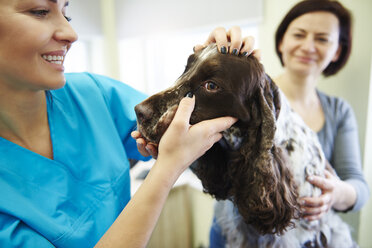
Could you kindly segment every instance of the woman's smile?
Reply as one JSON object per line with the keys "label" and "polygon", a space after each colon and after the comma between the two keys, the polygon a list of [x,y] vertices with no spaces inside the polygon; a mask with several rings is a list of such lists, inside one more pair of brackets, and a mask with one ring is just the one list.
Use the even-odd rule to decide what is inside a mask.
{"label": "woman's smile", "polygon": [[64,67],[63,64],[67,50],[67,48],[63,48],[62,50],[59,50],[46,53],[42,55],[42,58],[52,66],[56,69],[60,71],[64,71]]}
{"label": "woman's smile", "polygon": [[71,45],[77,39],[77,35],[68,22],[66,15],[66,8],[68,4],[67,0],[59,1],[34,1],[14,0],[9,2],[1,2],[0,15],[0,78],[4,84],[8,85],[15,89],[31,89],[32,94],[35,89],[42,90],[47,90],[60,88],[65,84],[64,69],[64,60],[67,52]]}
{"label": "woman's smile", "polygon": [[297,60],[302,63],[306,63],[307,64],[316,62],[316,59],[312,57],[306,56],[296,56]]}

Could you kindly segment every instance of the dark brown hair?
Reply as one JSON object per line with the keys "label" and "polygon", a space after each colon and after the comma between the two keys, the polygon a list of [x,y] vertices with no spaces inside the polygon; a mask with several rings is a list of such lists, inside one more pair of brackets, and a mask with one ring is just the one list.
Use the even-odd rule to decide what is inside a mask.
{"label": "dark brown hair", "polygon": [[341,48],[340,56],[335,62],[331,62],[326,68],[323,72],[323,76],[328,76],[336,74],[346,63],[349,57],[351,51],[352,43],[352,35],[351,31],[352,25],[352,19],[350,11],[345,8],[342,4],[337,1],[325,0],[305,0],[298,3],[289,11],[280,24],[277,29],[275,36],[275,42],[276,52],[280,59],[282,65],[284,65],[281,52],[279,50],[279,46],[288,27],[293,20],[302,15],[306,14],[310,12],[323,11],[329,12],[333,14],[338,18],[339,22],[339,27],[340,31],[339,36],[339,45]]}

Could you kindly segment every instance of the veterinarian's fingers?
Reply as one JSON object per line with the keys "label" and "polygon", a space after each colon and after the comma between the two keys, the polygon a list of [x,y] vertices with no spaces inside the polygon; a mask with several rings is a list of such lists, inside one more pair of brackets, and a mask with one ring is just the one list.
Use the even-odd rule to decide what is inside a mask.
{"label": "veterinarian's fingers", "polygon": [[254,50],[253,50],[252,54],[255,58],[256,57],[257,60],[261,61],[261,50],[260,49],[256,49]]}
{"label": "veterinarian's fingers", "polygon": [[193,112],[195,104],[195,96],[191,96],[193,97],[184,97],[180,102],[178,108],[176,112],[173,120],[171,123],[171,124],[176,121],[177,122],[179,122],[184,123],[187,119],[187,123],[189,123],[188,121],[190,118],[192,112]]}
{"label": "veterinarian's fingers", "polygon": [[237,120],[237,118],[231,117],[221,117],[217,118],[201,122],[200,121],[200,126],[202,125],[209,126],[209,135],[212,135],[216,133],[220,133],[225,130],[231,127]]}
{"label": "veterinarian's fingers", "polygon": [[[181,143],[184,141],[178,138],[187,138],[187,134],[190,128],[190,124],[189,123],[191,114],[194,108],[195,104],[195,96],[189,96],[183,98],[180,102],[177,108],[175,115],[168,128],[165,132],[160,141],[159,146],[159,152],[160,154],[162,149],[166,153],[171,151]],[[177,137],[178,139],[173,138]]]}
{"label": "veterinarian's fingers", "polygon": [[224,54],[226,54],[228,51],[228,41],[226,29],[222,27],[217,27],[212,31],[207,40],[204,44],[204,46],[207,46],[212,43],[216,43],[219,51]]}
{"label": "veterinarian's fingers", "polygon": [[254,50],[254,46],[255,40],[253,36],[248,36],[243,38],[242,46],[240,52],[242,54],[245,56],[249,56],[253,51]]}
{"label": "veterinarian's fingers", "polygon": [[145,148],[148,153],[155,159],[157,158],[158,154],[158,150],[156,145],[154,144],[147,144]]}
{"label": "veterinarian's fingers", "polygon": [[200,44],[198,44],[194,46],[193,49],[194,53],[198,51],[203,49],[204,47],[205,49],[205,46]]}
{"label": "veterinarian's fingers", "polygon": [[137,138],[136,140],[137,146],[144,147],[146,146],[146,142],[145,139],[141,138]]}
{"label": "veterinarian's fingers", "polygon": [[220,140],[223,136],[221,133],[216,133],[210,137],[210,139],[212,143],[212,145]]}
{"label": "veterinarian's fingers", "polygon": [[231,54],[238,55],[240,51],[242,44],[242,37],[241,30],[239,26],[234,26],[230,28],[227,33],[227,38],[230,39],[230,43],[229,52]]}
{"label": "veterinarian's fingers", "polygon": [[146,157],[150,155],[149,153],[146,149],[147,142],[142,138],[137,138],[136,141],[138,151],[144,156]]}
{"label": "veterinarian's fingers", "polygon": [[141,137],[142,136],[140,132],[138,131],[133,131],[131,132],[131,136],[133,139],[137,139]]}

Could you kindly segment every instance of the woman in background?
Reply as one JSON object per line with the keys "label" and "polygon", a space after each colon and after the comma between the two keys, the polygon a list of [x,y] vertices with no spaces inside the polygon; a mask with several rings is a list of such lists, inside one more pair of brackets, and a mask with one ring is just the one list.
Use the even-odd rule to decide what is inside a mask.
{"label": "woman in background", "polygon": [[[303,218],[310,220],[318,219],[331,208],[342,212],[359,211],[369,198],[369,189],[362,172],[357,126],[356,120],[352,109],[348,103],[340,98],[329,96],[317,89],[317,84],[321,76],[330,76],[336,74],[346,63],[350,55],[352,39],[351,28],[351,16],[348,10],[337,1],[321,0],[306,0],[298,3],[290,10],[279,25],[275,37],[276,51],[284,68],[283,73],[273,80],[287,97],[294,111],[298,113],[309,127],[317,134],[327,159],[337,174],[336,176],[325,170],[325,178],[315,176],[307,179],[313,184],[322,189],[322,195],[318,197],[305,197],[301,199],[301,206],[303,213]],[[214,219],[210,235],[210,244],[211,248],[224,247],[225,241],[219,224]],[[219,213],[214,213],[217,220]]]}

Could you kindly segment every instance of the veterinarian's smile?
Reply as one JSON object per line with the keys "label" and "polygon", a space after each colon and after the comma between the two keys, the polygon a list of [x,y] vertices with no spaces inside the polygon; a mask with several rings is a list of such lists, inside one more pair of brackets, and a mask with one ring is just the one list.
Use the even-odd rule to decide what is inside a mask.
{"label": "veterinarian's smile", "polygon": [[50,64],[56,69],[62,71],[64,70],[63,64],[67,51],[67,47],[62,47],[62,49],[45,53],[40,56],[44,59],[44,60]]}
{"label": "veterinarian's smile", "polygon": [[62,64],[64,60],[64,56],[48,55],[43,55],[42,58],[51,63],[57,64],[61,65]]}

